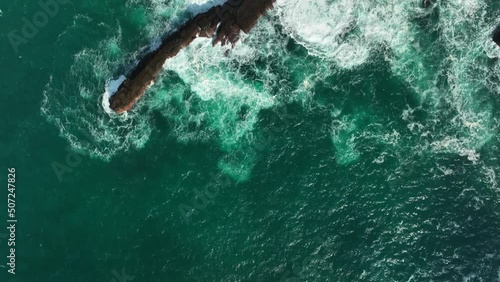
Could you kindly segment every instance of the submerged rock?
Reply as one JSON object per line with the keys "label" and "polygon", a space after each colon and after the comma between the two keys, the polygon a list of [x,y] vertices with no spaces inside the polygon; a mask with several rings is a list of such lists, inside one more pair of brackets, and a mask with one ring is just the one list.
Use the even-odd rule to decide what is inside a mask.
{"label": "submerged rock", "polygon": [[422,0],[422,4],[424,8],[428,8],[429,7],[432,5],[432,1],[430,0]]}
{"label": "submerged rock", "polygon": [[159,48],[143,57],[135,68],[120,85],[117,91],[110,99],[110,108],[118,113],[122,113],[132,108],[135,103],[143,94],[148,87],[154,81],[161,71],[166,60],[177,55],[181,49],[187,46],[197,37],[206,37],[213,38],[213,45],[220,43],[224,45],[229,43],[233,46],[239,39],[240,31],[247,33],[254,27],[258,20],[267,10],[272,8],[275,0],[229,0],[223,4],[213,7],[206,12],[197,15],[186,22],[176,31],[162,40],[162,43]]}
{"label": "submerged rock", "polygon": [[500,46],[500,25],[499,23],[493,32],[492,39],[496,44]]}

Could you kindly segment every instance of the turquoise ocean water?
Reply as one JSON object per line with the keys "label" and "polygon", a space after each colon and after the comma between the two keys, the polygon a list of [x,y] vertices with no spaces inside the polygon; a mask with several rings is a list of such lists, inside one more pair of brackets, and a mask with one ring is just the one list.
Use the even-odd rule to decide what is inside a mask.
{"label": "turquoise ocean water", "polygon": [[[165,65],[163,73],[131,112],[119,117],[109,112],[106,103],[113,82],[132,68],[136,59],[156,45],[160,37],[197,12],[222,1],[194,0],[98,0],[57,2],[49,16],[37,1],[16,0],[0,2],[1,57],[0,96],[0,181],[0,281],[31,282],[101,281],[105,282],[208,281],[500,281],[500,137],[500,48],[492,43],[489,36],[500,19],[500,2],[494,0],[437,0],[425,10],[417,0],[278,0],[275,7],[232,49],[210,46],[210,40],[200,38]],[[12,166],[16,171],[16,275],[7,274],[7,171]],[[26,21],[32,23],[37,31],[25,30]]]}

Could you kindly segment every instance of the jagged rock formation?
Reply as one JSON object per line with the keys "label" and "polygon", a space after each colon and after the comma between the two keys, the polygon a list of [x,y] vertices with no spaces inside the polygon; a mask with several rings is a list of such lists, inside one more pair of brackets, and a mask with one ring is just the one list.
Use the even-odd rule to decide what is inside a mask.
{"label": "jagged rock formation", "polygon": [[500,46],[500,25],[499,23],[493,32],[492,39],[496,44]]}
{"label": "jagged rock formation", "polygon": [[132,108],[135,103],[143,94],[149,85],[154,81],[161,71],[162,67],[166,60],[177,55],[183,48],[187,46],[197,37],[204,37],[213,38],[213,45],[220,43],[223,45],[229,43],[233,45],[239,40],[240,31],[247,33],[254,27],[258,20],[267,10],[272,8],[275,0],[230,0],[221,5],[213,7],[206,12],[197,15],[189,20],[176,31],[165,38],[159,48],[143,57],[135,68],[122,83],[115,94],[110,99],[110,108],[119,114]]}

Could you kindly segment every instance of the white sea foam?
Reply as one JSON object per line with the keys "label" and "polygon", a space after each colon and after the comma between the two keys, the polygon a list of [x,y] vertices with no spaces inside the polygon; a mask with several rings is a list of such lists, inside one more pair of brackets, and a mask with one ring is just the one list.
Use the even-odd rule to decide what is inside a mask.
{"label": "white sea foam", "polygon": [[102,106],[105,112],[109,114],[114,114],[114,112],[110,107],[110,102],[109,100],[113,94],[117,91],[122,82],[126,80],[126,77],[122,74],[118,79],[114,80],[110,80],[107,84],[104,94],[102,96]]}
{"label": "white sea foam", "polygon": [[[485,22],[484,17],[486,6],[482,0],[465,1],[439,2],[432,8],[426,9],[419,7],[419,1],[375,1],[359,0],[355,1],[341,0],[333,2],[324,0],[303,1],[295,0],[277,0],[277,14],[286,31],[313,55],[332,60],[341,68],[351,68],[367,62],[370,58],[370,52],[384,46],[388,47],[392,53],[386,57],[390,62],[394,73],[407,81],[423,103],[437,106],[436,110],[429,108],[441,116],[442,102],[446,102],[457,115],[451,118],[443,135],[435,134],[437,140],[433,141],[432,148],[437,151],[444,151],[457,153],[475,161],[480,157],[476,150],[490,140],[493,128],[490,107],[477,103],[486,87],[498,91],[498,85],[484,81],[490,71],[485,63],[480,61],[485,52],[490,58],[498,57],[500,48],[491,42],[490,35],[494,24]],[[426,31],[414,23],[416,18],[428,17],[432,10],[437,7],[442,11],[437,28],[441,29],[443,42],[438,43],[449,50],[435,50],[437,45],[430,41],[424,45],[415,40]],[[450,54],[440,67],[429,55],[444,51]],[[438,77],[446,72],[450,88],[440,89],[436,85]],[[450,137],[447,133],[455,135],[458,130],[460,137]],[[428,130],[426,125],[419,124],[421,130]],[[498,66],[493,74],[498,77]]]}
{"label": "white sea foam", "polygon": [[[484,1],[476,0],[468,1],[462,0],[460,1],[444,2],[439,4],[442,11],[440,19],[441,21],[442,37],[444,41],[443,47],[448,48],[447,69],[447,80],[449,87],[438,93],[458,114],[450,120],[453,127],[459,130],[459,137],[446,137],[434,143],[436,149],[451,148],[453,152],[467,156],[470,160],[475,161],[480,157],[476,151],[492,138],[495,126],[491,114],[491,105],[479,102],[489,95],[487,90],[489,86],[485,79],[490,71],[483,58],[489,53],[484,48],[484,42],[491,41],[490,37],[492,26],[483,19],[486,12],[486,5]],[[500,73],[492,74],[498,77]]]}
{"label": "white sea foam", "polygon": [[377,1],[360,0],[356,1],[344,0],[335,1],[319,0],[306,1],[294,0],[277,0],[277,10],[281,22],[289,34],[308,49],[311,54],[332,59],[341,67],[350,68],[364,63],[369,59],[370,51],[380,44],[385,44],[396,50],[409,48],[405,46],[411,43],[411,27],[410,22],[414,16],[426,13],[413,2]]}
{"label": "white sea foam", "polygon": [[356,5],[354,1],[337,1],[333,3],[329,1],[323,0],[304,1],[296,0],[278,0],[276,6],[279,18],[288,33],[298,42],[306,47],[311,54],[333,59],[346,68],[361,64],[368,59],[369,50],[364,40],[356,35],[348,37],[348,33],[355,28],[357,19],[356,16]]}
{"label": "white sea foam", "polygon": [[[133,148],[141,148],[146,144],[152,129],[147,116],[138,116],[134,114],[121,115],[111,114],[107,97],[115,90],[122,78],[117,81],[108,81],[113,75],[114,67],[123,63],[124,59],[120,46],[121,38],[121,28],[116,28],[117,34],[101,42],[97,48],[93,49],[85,48],[75,54],[73,63],[68,72],[60,73],[57,79],[52,78],[47,85],[45,90],[41,109],[44,116],[58,127],[61,136],[68,140],[74,150],[105,160],[109,160],[118,153]],[[60,37],[61,44],[64,44],[66,39],[71,40],[72,29],[81,29],[81,25],[92,24],[87,21],[77,21],[69,29],[63,32],[64,36]]]}
{"label": "white sea foam", "polygon": [[213,0],[209,1],[205,0],[187,0],[186,3],[188,6],[187,5],[187,9],[190,13],[195,14],[201,13],[206,11],[210,8],[219,5],[223,4],[227,1],[225,0]]}

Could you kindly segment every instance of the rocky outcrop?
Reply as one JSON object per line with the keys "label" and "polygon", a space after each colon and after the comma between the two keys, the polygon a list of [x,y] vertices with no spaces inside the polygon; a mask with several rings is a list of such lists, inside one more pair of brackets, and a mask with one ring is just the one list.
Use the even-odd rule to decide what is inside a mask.
{"label": "rocky outcrop", "polygon": [[213,45],[220,43],[223,45],[228,44],[234,45],[239,39],[240,31],[247,33],[254,27],[258,20],[267,10],[272,8],[275,0],[230,0],[221,5],[213,7],[206,12],[197,15],[189,20],[176,31],[165,38],[159,48],[143,57],[133,70],[122,83],[116,92],[110,99],[110,108],[119,114],[129,110],[144,93],[150,84],[154,81],[161,71],[162,67],[166,60],[175,56],[185,47],[189,45],[196,37],[204,37],[213,38]]}
{"label": "rocky outcrop", "polygon": [[492,40],[498,45],[500,46],[500,25],[499,23],[493,32],[492,36]]}

